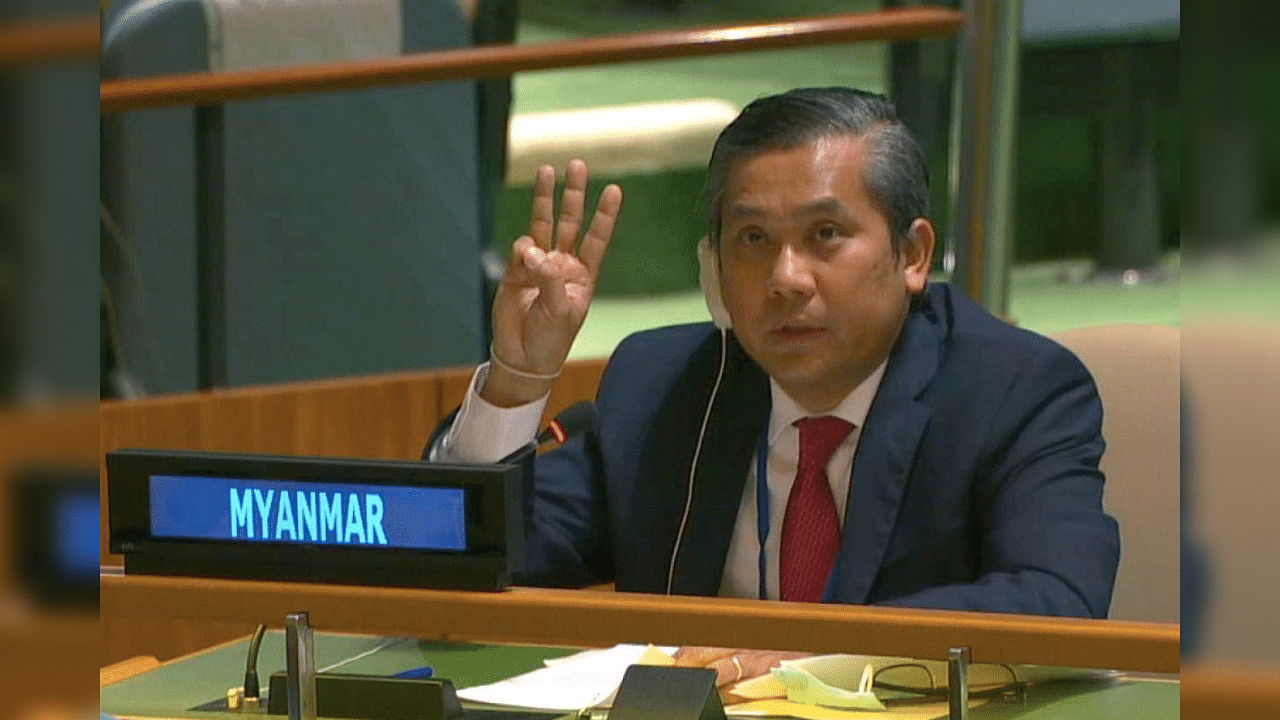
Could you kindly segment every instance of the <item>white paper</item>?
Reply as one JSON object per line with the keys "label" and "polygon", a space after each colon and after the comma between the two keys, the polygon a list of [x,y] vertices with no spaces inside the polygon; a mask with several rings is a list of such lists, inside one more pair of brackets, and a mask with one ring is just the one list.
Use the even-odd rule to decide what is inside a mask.
{"label": "white paper", "polygon": [[[546,667],[513,678],[488,685],[459,690],[457,694],[462,700],[536,710],[576,712],[582,708],[603,705],[618,688],[628,667],[639,661],[649,647],[644,645],[620,645],[604,650],[590,650],[570,656],[545,661]],[[676,648],[661,647],[655,648],[671,656]]]}

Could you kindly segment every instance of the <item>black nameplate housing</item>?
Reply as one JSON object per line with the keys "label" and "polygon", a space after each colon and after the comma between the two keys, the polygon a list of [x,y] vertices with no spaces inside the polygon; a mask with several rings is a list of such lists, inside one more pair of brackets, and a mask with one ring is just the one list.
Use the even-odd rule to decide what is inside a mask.
{"label": "black nameplate housing", "polygon": [[[335,718],[348,718],[354,720],[459,720],[465,716],[452,683],[443,679],[406,679],[350,674],[325,673],[316,676],[316,711],[318,717]],[[287,674],[280,672],[271,675],[267,700],[267,713],[273,715],[288,715]]]}
{"label": "black nameplate housing", "polygon": [[633,665],[627,669],[609,714],[609,720],[726,720],[726,715],[715,683],[717,676],[716,671],[702,668],[668,667]]}
{"label": "black nameplate housing", "polygon": [[498,590],[508,586],[524,559],[526,463],[473,466],[421,462],[150,450],[119,450],[107,454],[110,550],[125,555],[125,573],[455,589]]}

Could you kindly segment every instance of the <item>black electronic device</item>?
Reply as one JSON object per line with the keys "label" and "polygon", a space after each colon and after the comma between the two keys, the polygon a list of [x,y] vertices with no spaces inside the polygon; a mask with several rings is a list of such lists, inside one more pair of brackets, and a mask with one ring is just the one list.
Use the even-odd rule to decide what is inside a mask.
{"label": "black electronic device", "polygon": [[500,589],[508,586],[524,560],[526,462],[471,466],[422,462],[150,450],[119,450],[107,454],[110,550],[124,555],[126,573],[464,589]]}
{"label": "black electronic device", "polygon": [[717,675],[714,669],[633,665],[627,669],[609,713],[609,720],[725,720],[726,716],[716,686]]}
{"label": "black electronic device", "polygon": [[[442,679],[407,679],[351,674],[326,673],[316,675],[316,713],[318,717],[358,720],[462,720],[465,716],[451,681]],[[288,715],[288,709],[286,672],[278,672],[271,675],[267,700],[267,713],[274,715]]]}
{"label": "black electronic device", "polygon": [[20,586],[41,606],[97,611],[99,597],[100,525],[99,477],[93,468],[28,468],[14,473],[9,500],[15,575]]}

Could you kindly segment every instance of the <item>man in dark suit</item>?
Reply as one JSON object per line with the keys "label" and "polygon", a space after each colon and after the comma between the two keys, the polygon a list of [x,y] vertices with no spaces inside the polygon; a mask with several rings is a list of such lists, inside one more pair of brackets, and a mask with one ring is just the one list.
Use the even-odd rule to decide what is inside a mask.
{"label": "man in dark suit", "polygon": [[[927,283],[935,241],[923,155],[884,97],[842,88],[800,89],[755,101],[720,135],[708,169],[709,240],[701,250],[705,288],[715,322],[643,332],[624,341],[612,356],[599,390],[600,428],[537,460],[533,565],[540,570],[579,572],[616,583],[619,590],[1100,617],[1107,613],[1119,553],[1117,524],[1102,511],[1101,404],[1090,375],[1073,355],[1051,341],[998,320],[944,284]],[[531,438],[550,387],[581,324],[622,198],[616,185],[604,189],[594,221],[578,247],[587,169],[578,161],[568,167],[560,219],[552,223],[553,170],[539,171],[530,234],[518,240],[494,309],[495,345],[458,417],[432,446],[435,457],[491,461]]]}

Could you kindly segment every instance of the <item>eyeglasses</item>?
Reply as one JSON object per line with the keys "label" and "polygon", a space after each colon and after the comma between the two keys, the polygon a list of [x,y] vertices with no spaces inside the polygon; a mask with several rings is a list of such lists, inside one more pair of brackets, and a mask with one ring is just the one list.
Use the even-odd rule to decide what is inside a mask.
{"label": "eyeglasses", "polygon": [[[923,698],[946,697],[949,692],[945,684],[940,686],[932,669],[923,663],[900,663],[878,669],[873,676],[872,687]],[[1005,664],[981,666],[985,668],[1003,668],[1009,678],[984,679],[973,675],[983,672],[977,667],[970,666],[969,698],[998,698],[1013,702],[1022,701],[1028,684],[1019,680],[1012,667]],[[923,687],[917,682],[911,682],[913,676],[917,676],[921,672],[928,680],[928,687]]]}

